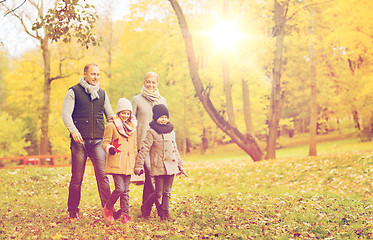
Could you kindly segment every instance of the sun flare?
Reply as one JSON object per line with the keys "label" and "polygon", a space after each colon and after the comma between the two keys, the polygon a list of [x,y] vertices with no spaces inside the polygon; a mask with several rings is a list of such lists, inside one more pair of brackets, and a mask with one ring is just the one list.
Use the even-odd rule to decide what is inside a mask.
{"label": "sun flare", "polygon": [[229,50],[233,51],[235,48],[238,42],[244,38],[245,38],[244,34],[242,34],[237,25],[236,21],[232,21],[225,20],[227,21],[219,21],[209,34],[215,43],[215,45],[216,49]]}

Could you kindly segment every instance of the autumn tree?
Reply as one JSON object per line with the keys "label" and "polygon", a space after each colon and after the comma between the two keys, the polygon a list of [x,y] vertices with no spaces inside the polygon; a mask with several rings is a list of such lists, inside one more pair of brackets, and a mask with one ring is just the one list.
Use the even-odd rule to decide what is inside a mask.
{"label": "autumn tree", "polygon": [[373,57],[372,50],[372,41],[373,37],[371,29],[373,17],[371,13],[373,6],[372,2],[367,0],[359,1],[354,0],[350,1],[333,1],[330,7],[324,10],[324,14],[331,16],[325,19],[330,27],[331,31],[327,38],[325,39],[325,43],[330,44],[334,49],[334,55],[324,55],[324,58],[328,65],[324,67],[329,69],[328,73],[332,78],[336,96],[338,103],[334,104],[335,108],[343,108],[344,113],[348,112],[352,117],[356,130],[362,132],[363,138],[370,139],[372,135],[372,125],[373,121],[372,114],[372,80],[371,82]]}
{"label": "autumn tree", "polygon": [[[243,141],[247,133],[256,139],[261,149],[265,148],[265,137],[269,135],[270,113],[274,111],[270,103],[276,99],[271,94],[274,77],[274,54],[277,46],[282,46],[281,66],[277,91],[281,112],[277,127],[273,127],[272,133],[276,138],[271,148],[278,148],[284,130],[291,134],[314,132],[310,126],[320,126],[322,120],[327,127],[323,133],[318,127],[317,134],[323,134],[338,128],[339,132],[355,124],[357,133],[362,134],[362,139],[370,140],[373,105],[371,99],[373,86],[371,82],[372,64],[370,24],[372,17],[369,11],[371,3],[366,1],[330,1],[326,0],[278,1],[279,5],[288,3],[285,21],[285,33],[282,43],[278,45],[279,27],[275,25],[274,1],[249,1],[240,0],[230,1],[227,10],[242,23],[241,30],[248,37],[236,45],[236,50],[227,54],[227,60],[236,128],[229,124],[227,113],[227,103],[224,92],[224,75],[222,67],[222,51],[215,51],[215,41],[206,35],[223,13],[223,0],[218,2],[207,0],[181,2],[186,19],[176,18],[174,8],[170,7],[170,1],[152,0],[140,0],[131,4],[129,13],[120,20],[113,21],[102,13],[95,27],[102,39],[100,47],[91,47],[87,50],[77,45],[63,43],[74,37],[73,33],[65,40],[49,43],[51,63],[51,77],[79,72],[84,64],[94,58],[103,70],[100,85],[107,91],[113,108],[120,97],[131,98],[140,91],[144,74],[148,71],[155,71],[160,75],[159,90],[167,100],[177,134],[185,147],[204,145],[212,150],[217,145],[233,141],[249,145]],[[40,134],[37,127],[40,123],[39,109],[42,104],[44,79],[44,62],[39,50],[26,52],[21,58],[9,60],[9,67],[1,86],[3,92],[1,106],[3,111],[8,112],[14,122],[17,115],[24,120],[27,131],[25,140],[31,143],[26,150],[37,147],[38,141],[29,141],[34,138],[38,139]],[[54,126],[48,130],[53,152],[66,153],[68,136],[60,118],[60,106],[67,88],[76,83],[77,73],[60,81],[51,81],[49,124]],[[311,93],[312,79],[316,79],[317,106],[311,115]],[[181,33],[178,20],[189,28]],[[344,14],[349,9],[357,9],[348,15]],[[27,4],[13,11],[17,14]],[[79,58],[71,62],[72,54]],[[312,77],[312,69],[316,69],[315,78]],[[311,123],[312,115],[318,124]],[[314,64],[310,65],[313,51]]]}
{"label": "autumn tree", "polygon": [[236,128],[230,125],[219,113],[214,106],[210,99],[209,94],[209,89],[204,87],[199,76],[198,67],[195,56],[195,51],[193,45],[192,37],[189,30],[185,17],[181,8],[178,2],[173,0],[169,0],[176,14],[185,43],[189,65],[190,75],[192,79],[197,95],[208,114],[219,128],[232,138],[233,141],[250,155],[254,161],[258,161],[262,159],[262,152],[255,140],[250,134],[244,135]]}
{"label": "autumn tree", "polygon": [[[6,1],[1,2],[2,9],[8,12],[10,16],[17,20],[18,24],[22,27],[25,33],[38,42],[43,57],[44,83],[42,105],[40,116],[40,120],[41,132],[39,148],[39,154],[50,154],[49,131],[50,97],[52,81],[66,77],[57,73],[54,77],[51,72],[51,58],[50,43],[58,41],[61,39],[65,42],[70,42],[73,37],[86,46],[92,43],[96,44],[96,39],[91,33],[91,29],[96,19],[95,15],[86,11],[91,5],[82,6],[78,4],[78,0],[69,1],[71,0],[60,1],[56,0],[48,4],[43,1],[32,0],[28,0],[22,7],[15,5],[14,2]],[[42,160],[40,164],[44,164]]]}

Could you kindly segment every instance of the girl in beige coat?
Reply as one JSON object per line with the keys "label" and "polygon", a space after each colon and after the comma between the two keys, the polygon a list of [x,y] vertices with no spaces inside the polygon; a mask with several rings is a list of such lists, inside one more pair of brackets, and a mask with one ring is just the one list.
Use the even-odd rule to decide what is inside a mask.
{"label": "girl in beige coat", "polygon": [[150,128],[147,132],[145,139],[137,156],[134,170],[136,175],[141,175],[143,172],[144,162],[149,152],[150,158],[150,172],[151,176],[154,176],[155,184],[155,190],[145,201],[141,207],[143,217],[148,217],[151,211],[151,207],[157,200],[162,198],[161,205],[161,211],[159,214],[162,220],[172,220],[169,216],[169,207],[171,192],[174,176],[176,174],[185,174],[182,161],[179,154],[176,143],[175,134],[173,130],[173,126],[168,119],[169,115],[167,107],[162,104],[153,106],[153,121],[149,124]]}
{"label": "girl in beige coat", "polygon": [[106,126],[103,138],[102,147],[107,152],[106,169],[106,173],[113,175],[115,185],[115,189],[110,196],[110,197],[103,210],[104,216],[107,221],[112,222],[114,221],[113,213],[114,211],[114,205],[120,197],[120,210],[116,214],[121,217],[122,222],[126,223],[130,221],[129,212],[129,188],[131,177],[134,172],[135,159],[137,154],[136,131],[137,122],[135,117],[132,113],[132,107],[131,103],[128,99],[122,98],[119,99],[116,111],[116,115],[111,123],[110,121]]}

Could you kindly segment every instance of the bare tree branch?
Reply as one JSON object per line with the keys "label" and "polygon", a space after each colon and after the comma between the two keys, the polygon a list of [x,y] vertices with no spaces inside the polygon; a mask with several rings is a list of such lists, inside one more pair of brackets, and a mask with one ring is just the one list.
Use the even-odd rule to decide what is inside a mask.
{"label": "bare tree branch", "polygon": [[13,15],[18,18],[24,30],[27,34],[33,38],[34,38],[38,40],[42,39],[41,38],[36,31],[35,33],[36,33],[35,35],[30,32],[25,23],[23,19],[24,18],[21,18],[18,14],[17,16],[14,12]]}
{"label": "bare tree branch", "polygon": [[[27,0],[24,0],[19,6],[11,10],[7,13],[4,15],[4,17],[11,13],[12,13],[22,6]],[[7,0],[2,0],[4,1],[0,2],[1,3],[5,2]]]}
{"label": "bare tree branch", "polygon": [[53,77],[50,78],[50,82],[52,82],[52,81],[64,78],[67,78],[77,73],[72,73],[70,74],[64,75],[60,75]]}
{"label": "bare tree branch", "polygon": [[[38,39],[36,40],[40,40],[40,36],[39,38],[37,31],[35,35],[30,32],[25,23],[23,18],[22,18],[7,6],[3,4],[2,4],[6,9],[6,10],[10,11],[7,13],[10,13],[20,21],[22,27],[26,33],[27,34],[33,38]],[[4,1],[0,2],[1,3],[5,2],[7,0],[2,0]],[[21,5],[17,7],[18,9]],[[25,2],[28,0],[23,1]],[[30,19],[29,16],[28,18]]]}
{"label": "bare tree branch", "polygon": [[333,2],[335,0],[324,0],[326,1],[315,2],[306,4],[303,6],[297,9],[287,20],[289,20],[293,17],[302,9],[304,9],[311,6],[325,3]]}

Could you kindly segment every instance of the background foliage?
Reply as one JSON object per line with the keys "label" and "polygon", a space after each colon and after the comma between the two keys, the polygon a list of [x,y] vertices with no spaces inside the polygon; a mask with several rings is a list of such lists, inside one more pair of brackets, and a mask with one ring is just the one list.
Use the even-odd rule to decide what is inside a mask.
{"label": "background foliage", "polygon": [[[82,74],[84,65],[89,62],[97,62],[103,71],[100,84],[107,92],[114,110],[119,98],[124,97],[130,99],[140,91],[144,74],[149,71],[156,71],[160,77],[160,93],[167,99],[171,114],[171,121],[175,124],[180,148],[184,150],[205,149],[202,145],[203,139],[207,139],[208,147],[213,150],[218,144],[230,142],[211,121],[196,98],[190,78],[185,50],[177,21],[168,2],[157,0],[141,0],[130,3],[130,12],[119,19],[113,19],[109,12],[116,7],[117,1],[98,1],[96,7],[99,18],[95,25],[95,32],[101,40],[100,46],[92,46],[87,50],[78,43],[51,43],[51,75],[62,74],[69,77],[53,81],[51,87],[51,108],[49,124],[51,152],[55,154],[65,154],[69,152],[69,135],[61,120],[61,108],[64,95],[69,87],[77,83]],[[310,64],[309,36],[311,9],[316,9],[313,18],[317,68],[318,104],[318,130],[320,134],[354,128],[363,140],[371,140],[372,126],[372,30],[371,1],[322,1],[290,1],[288,27],[285,38],[284,65],[282,76],[284,103],[280,126],[281,134],[299,134],[307,132],[310,118],[310,82],[309,78]],[[229,55],[229,62],[234,106],[238,129],[245,133],[241,86],[241,78],[249,79],[251,110],[255,134],[261,142],[268,131],[267,120],[274,46],[271,1],[229,1],[229,16],[236,19],[238,27],[248,37],[239,43]],[[0,151],[1,156],[37,154],[40,135],[40,114],[43,85],[43,66],[41,52],[31,50],[18,57],[7,55],[7,46],[1,46],[0,89],[0,109],[14,120],[23,123],[10,125],[14,132],[19,132],[21,141],[15,146],[9,145]],[[220,112],[225,113],[221,59],[221,52],[215,48],[214,41],[208,34],[222,14],[223,1],[180,1],[192,32],[202,80],[211,90],[211,97]],[[25,125],[25,132],[17,128]],[[0,142],[7,142],[7,138],[1,138]],[[28,8],[27,3],[21,7]]]}

